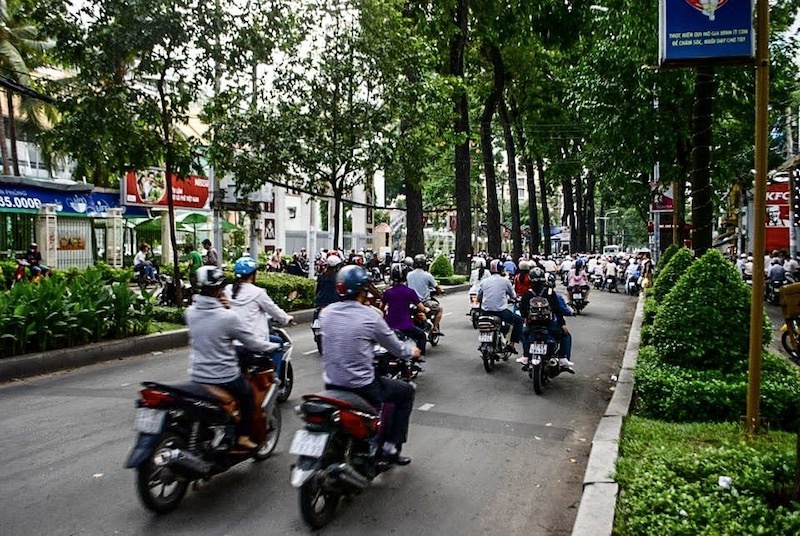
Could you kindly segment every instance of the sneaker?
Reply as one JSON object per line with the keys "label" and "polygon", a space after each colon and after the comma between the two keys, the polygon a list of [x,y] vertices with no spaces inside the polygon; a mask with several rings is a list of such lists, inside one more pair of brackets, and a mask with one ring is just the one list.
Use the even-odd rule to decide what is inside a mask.
{"label": "sneaker", "polygon": [[570,368],[574,366],[574,363],[564,357],[563,357],[559,359],[559,366],[563,368]]}
{"label": "sneaker", "polygon": [[528,360],[527,359],[525,356],[521,356],[517,358],[516,357],[516,362],[522,364],[526,364]]}
{"label": "sneaker", "polygon": [[252,441],[249,436],[239,436],[237,441],[237,445],[246,449],[251,450],[258,448],[258,444]]}

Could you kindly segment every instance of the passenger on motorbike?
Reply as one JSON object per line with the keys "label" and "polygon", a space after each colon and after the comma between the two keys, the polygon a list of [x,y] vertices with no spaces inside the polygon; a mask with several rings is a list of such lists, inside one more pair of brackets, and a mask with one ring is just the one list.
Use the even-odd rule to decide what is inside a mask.
{"label": "passenger on motorbike", "polygon": [[332,303],[339,301],[339,297],[336,291],[336,276],[341,266],[342,262],[341,257],[332,251],[327,254],[324,270],[318,275],[316,283],[315,306],[319,310]]}
{"label": "passenger on motorbike", "polygon": [[269,319],[272,318],[282,325],[287,325],[293,321],[293,317],[280,308],[269,296],[265,289],[255,285],[257,263],[252,257],[240,257],[234,265],[235,282],[226,288],[225,294],[230,303],[231,308],[242,316],[251,333],[268,340],[272,343],[271,354],[276,371],[280,371],[281,361],[284,353],[282,350],[283,340],[275,335],[270,335],[269,326]]}
{"label": "passenger on motorbike", "polygon": [[562,355],[559,359],[559,366],[573,372],[572,368],[574,364],[571,360],[572,337],[566,325],[564,317],[573,315],[570,310],[557,294],[546,282],[546,276],[540,268],[536,267],[531,270],[531,287],[522,297],[520,301],[520,310],[521,318],[525,319],[525,326],[523,330],[523,358],[517,361],[523,363],[523,370],[527,370],[531,358],[530,349],[530,338],[531,332],[529,318],[530,309],[529,304],[531,299],[535,296],[545,297],[549,302],[553,317],[549,327],[550,334],[560,342]]}
{"label": "passenger on motorbike", "polygon": [[473,268],[470,274],[470,278],[469,282],[471,286],[469,292],[471,294],[477,294],[479,288],[480,282],[489,277],[490,275],[486,267],[486,261],[481,257],[477,256],[473,258],[472,263]]}
{"label": "passenger on motorbike", "polygon": [[531,267],[528,261],[522,260],[519,264],[519,272],[514,276],[513,283],[514,289],[517,295],[520,296],[530,288],[530,274],[529,274]]}
{"label": "passenger on motorbike", "polygon": [[155,270],[152,263],[148,258],[148,253],[150,248],[148,243],[142,243],[139,250],[133,260],[134,272],[143,272],[146,278],[151,281],[155,280]]}
{"label": "passenger on motorbike", "polygon": [[38,249],[38,243],[32,242],[29,249],[26,253],[24,259],[28,262],[32,277],[35,278],[38,276],[44,276],[48,275],[50,270],[49,267],[41,263],[42,257],[41,253]]}
{"label": "passenger on motorbike", "polygon": [[417,347],[409,348],[399,340],[383,318],[375,314],[367,304],[369,275],[362,267],[349,265],[340,270],[336,279],[337,292],[344,300],[327,306],[320,314],[323,351],[323,379],[327,388],[349,391],[365,398],[372,403],[390,403],[394,406],[382,451],[384,457],[388,462],[406,466],[411,460],[400,455],[402,444],[406,442],[409,422],[414,400],[414,387],[408,383],[376,376],[373,365],[374,347],[376,343],[384,347],[393,356],[416,359],[421,355]]}
{"label": "passenger on motorbike", "polygon": [[420,299],[425,306],[433,311],[434,315],[432,332],[440,335],[444,335],[440,329],[440,324],[443,313],[443,307],[435,300],[431,300],[431,290],[435,290],[439,294],[444,294],[444,292],[430,273],[426,270],[427,260],[424,254],[417,254],[413,260],[415,269],[408,273],[407,278],[407,283],[409,287],[416,291]]}
{"label": "passenger on motorbike", "polygon": [[567,283],[567,291],[568,303],[572,306],[573,294],[579,290],[584,294],[584,300],[588,305],[588,297],[590,288],[587,273],[584,267],[584,261],[582,258],[578,258],[575,262],[573,267],[570,271]]}
{"label": "passenger on motorbike", "polygon": [[487,314],[497,316],[505,323],[503,332],[507,333],[510,325],[511,329],[510,340],[506,349],[512,353],[517,353],[516,344],[521,341],[522,318],[508,309],[508,300],[516,300],[517,296],[511,283],[505,276],[502,263],[498,258],[490,262],[489,269],[491,276],[480,284],[479,296],[482,311]]}
{"label": "passenger on motorbike", "polygon": [[778,284],[778,285],[783,284],[786,278],[786,271],[783,266],[781,259],[778,257],[773,257],[770,265],[768,268],[768,282]]}
{"label": "passenger on motorbike", "polygon": [[426,309],[415,292],[406,285],[406,280],[409,269],[403,264],[396,264],[391,270],[392,286],[382,294],[382,308],[385,313],[385,319],[389,327],[400,332],[414,340],[423,357],[426,353],[426,335],[425,331],[415,326],[410,311],[412,306],[422,313],[426,313]]}
{"label": "passenger on motorbike", "polygon": [[197,270],[197,280],[200,287],[200,294],[196,296],[193,305],[186,310],[185,316],[189,332],[190,354],[189,374],[193,382],[216,385],[229,391],[239,398],[241,417],[239,425],[237,445],[249,449],[254,449],[259,446],[251,440],[250,435],[254,401],[252,387],[244,378],[241,371],[233,341],[238,340],[249,350],[255,352],[268,352],[276,346],[266,339],[254,333],[241,316],[229,308],[224,293],[225,278],[221,270],[214,266],[204,266]]}

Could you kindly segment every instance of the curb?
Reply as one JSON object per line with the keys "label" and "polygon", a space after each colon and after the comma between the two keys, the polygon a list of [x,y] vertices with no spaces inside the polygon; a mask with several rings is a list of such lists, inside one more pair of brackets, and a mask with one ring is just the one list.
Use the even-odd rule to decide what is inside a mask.
{"label": "curb", "polygon": [[[117,359],[154,352],[161,352],[189,345],[188,329],[184,329],[162,333],[158,333],[118,340],[101,342],[70,348],[0,359],[0,384],[32,376],[50,373]],[[297,324],[310,323],[314,313],[314,308],[290,312]],[[443,287],[446,292],[457,292],[470,289],[470,284]]]}
{"label": "curb", "polygon": [[572,536],[603,536],[612,534],[619,486],[614,479],[619,447],[619,441],[623,419],[628,413],[633,393],[634,373],[640,342],[640,330],[643,313],[644,297],[642,292],[638,300],[615,390],[611,400],[599,423],[594,437],[583,482],[583,490],[575,522],[573,526]]}

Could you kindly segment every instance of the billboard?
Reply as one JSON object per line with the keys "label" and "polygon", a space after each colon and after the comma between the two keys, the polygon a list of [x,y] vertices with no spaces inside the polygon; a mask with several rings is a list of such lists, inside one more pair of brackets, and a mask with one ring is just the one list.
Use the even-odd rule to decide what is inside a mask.
{"label": "billboard", "polygon": [[753,25],[754,0],[660,0],[659,27],[659,66],[679,65],[716,64],[751,62],[755,55],[755,33]]}
{"label": "billboard", "polygon": [[[37,213],[45,203],[55,205],[55,209],[58,215],[97,217],[104,217],[109,208],[120,208],[120,195],[115,193],[91,191],[87,192],[63,191],[24,185],[10,185],[0,184],[0,212]],[[146,210],[139,208],[122,206],[125,217],[147,217]]]}
{"label": "billboard", "polygon": [[767,251],[786,249],[789,247],[789,232],[791,225],[789,218],[790,199],[789,182],[775,182],[767,185],[766,202],[765,233],[765,247]]}
{"label": "billboard", "polygon": [[[126,205],[152,207],[168,207],[165,177],[165,171],[152,168],[141,171],[128,171],[121,185],[122,203]],[[195,175],[191,175],[181,178],[173,174],[171,180],[173,195],[174,206],[178,208],[200,209],[207,208],[209,196],[209,182],[208,178]]]}

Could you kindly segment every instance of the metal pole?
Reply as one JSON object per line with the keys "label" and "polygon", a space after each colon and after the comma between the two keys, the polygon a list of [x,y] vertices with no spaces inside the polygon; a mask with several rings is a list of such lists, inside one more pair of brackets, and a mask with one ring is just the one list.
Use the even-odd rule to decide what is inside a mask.
{"label": "metal pole", "polygon": [[753,264],[749,352],[749,367],[746,412],[746,427],[748,434],[752,435],[758,427],[760,419],[759,412],[762,355],[764,270],[766,183],[767,175],[769,71],[768,31],[769,27],[769,6],[767,0],[757,0],[756,99],[755,165],[753,231]]}

